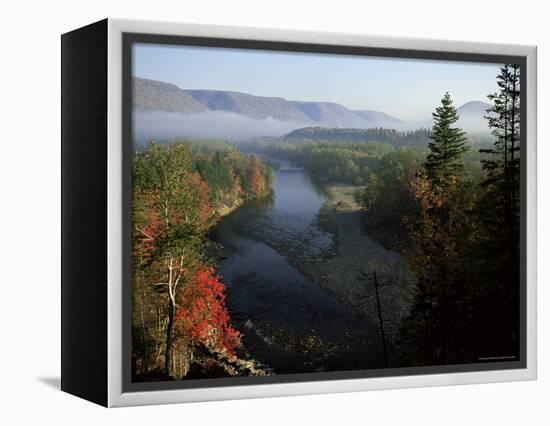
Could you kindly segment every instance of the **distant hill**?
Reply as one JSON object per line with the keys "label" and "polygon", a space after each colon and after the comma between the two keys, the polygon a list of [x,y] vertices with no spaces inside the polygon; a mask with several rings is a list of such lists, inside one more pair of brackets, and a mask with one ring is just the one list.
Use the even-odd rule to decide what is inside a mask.
{"label": "distant hill", "polygon": [[[459,120],[456,125],[471,134],[475,133],[484,134],[489,134],[490,130],[488,127],[488,123],[484,116],[489,114],[485,111],[492,106],[488,103],[480,101],[470,101],[456,108],[459,116]],[[412,122],[405,122],[399,125],[395,125],[395,128],[403,130],[412,130],[420,128],[432,128],[434,123],[432,117],[423,120]]]}
{"label": "distant hill", "polygon": [[332,102],[321,102],[291,101],[278,97],[267,97],[238,92],[213,90],[193,90],[181,89],[175,85],[158,81],[140,78],[134,78],[134,107],[139,111],[154,111],[177,112],[189,114],[211,111],[222,111],[258,120],[269,119],[295,123],[300,127],[311,125],[320,125],[326,127],[360,128],[385,127],[399,123],[399,120],[387,114],[378,111],[364,110],[353,111],[340,104]]}
{"label": "distant hill", "polygon": [[265,119],[269,117],[283,121],[293,121],[299,123],[312,123],[305,114],[304,114],[290,102],[282,98],[276,97],[268,97],[256,96],[244,93],[226,91],[204,90],[186,90],[185,92],[204,105],[210,110],[230,112],[243,115],[256,119]]}
{"label": "distant hill", "polygon": [[464,104],[457,108],[459,119],[457,125],[469,132],[489,132],[488,123],[484,116],[492,114],[487,114],[487,109],[492,108],[489,103],[478,101],[472,101]]}
{"label": "distant hill", "polygon": [[205,105],[198,101],[175,85],[147,79],[133,78],[133,104],[135,109],[139,111],[159,111],[189,113],[197,113],[209,110]]}
{"label": "distant hill", "polygon": [[[281,136],[293,130],[306,127],[333,128],[345,130],[344,134],[357,137],[356,132],[350,131],[380,128],[401,131],[433,127],[433,121],[430,116],[418,122],[404,122],[388,114],[373,110],[351,110],[340,104],[332,102],[294,101],[278,97],[267,97],[232,91],[208,90],[192,90],[182,89],[173,84],[142,78],[133,78],[133,104],[139,118],[136,122],[136,137],[146,140],[151,138],[190,137],[210,137],[235,139],[266,136]],[[471,101],[457,108],[460,116],[458,125],[469,132],[488,133],[487,121],[483,117],[490,105],[480,101]]]}
{"label": "distant hill", "polygon": [[329,102],[318,102],[292,101],[292,103],[314,122],[326,127],[366,127],[367,125],[363,119],[352,111],[337,103]]}
{"label": "distant hill", "polygon": [[400,125],[404,122],[390,115],[386,114],[382,112],[370,110],[354,110],[352,111],[370,125],[368,127],[382,127],[389,128]]}
{"label": "distant hill", "polygon": [[487,114],[486,111],[487,109],[491,108],[491,104],[485,102],[479,101],[471,101],[464,104],[457,108],[457,112],[461,115],[469,115],[482,116]]}

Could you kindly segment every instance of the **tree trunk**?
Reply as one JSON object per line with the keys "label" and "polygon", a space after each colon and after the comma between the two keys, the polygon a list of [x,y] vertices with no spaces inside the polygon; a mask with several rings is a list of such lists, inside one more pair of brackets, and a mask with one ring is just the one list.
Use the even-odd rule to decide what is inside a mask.
{"label": "tree trunk", "polygon": [[175,312],[175,308],[171,300],[169,302],[168,317],[168,321],[166,339],[165,364],[165,373],[167,377],[171,377],[172,367],[172,354],[173,332],[174,316]]}
{"label": "tree trunk", "polygon": [[381,306],[379,294],[379,289],[378,284],[377,275],[375,270],[373,270],[373,275],[376,293],[376,297],[378,314],[381,334],[384,362],[385,367],[388,368],[388,360],[386,342],[384,328],[383,320],[381,310]]}

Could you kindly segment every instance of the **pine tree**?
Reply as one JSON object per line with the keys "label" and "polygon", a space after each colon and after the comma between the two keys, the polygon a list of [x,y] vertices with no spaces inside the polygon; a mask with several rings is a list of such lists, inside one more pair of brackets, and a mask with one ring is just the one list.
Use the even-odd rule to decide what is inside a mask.
{"label": "pine tree", "polygon": [[468,149],[465,133],[462,129],[451,126],[458,121],[458,114],[448,91],[441,100],[441,106],[437,107],[433,115],[434,122],[432,140],[429,144],[430,153],[427,158],[425,165],[428,177],[432,184],[438,184],[442,181],[446,181],[452,176],[456,176],[462,172],[463,168],[463,164],[459,161],[461,157]]}
{"label": "pine tree", "polygon": [[480,324],[484,333],[492,336],[493,346],[503,352],[514,354],[519,353],[518,344],[519,339],[520,227],[519,213],[520,197],[520,66],[513,64],[504,64],[497,77],[498,91],[487,96],[493,105],[487,112],[486,118],[496,140],[490,149],[480,150],[487,155],[482,162],[486,177],[483,182],[484,192],[478,207],[483,231],[483,243],[480,247],[487,255],[482,282],[491,284],[481,288],[481,300],[479,304],[481,315]]}
{"label": "pine tree", "polygon": [[484,184],[501,193],[500,202],[506,222],[512,222],[518,213],[519,195],[519,171],[520,161],[519,157],[520,141],[520,70],[517,64],[507,65],[501,67],[500,73],[497,77],[497,81],[500,91],[489,95],[488,98],[493,102],[493,106],[487,110],[488,114],[485,118],[496,139],[493,148],[479,151],[490,155],[482,161],[487,177]]}
{"label": "pine tree", "polygon": [[410,224],[409,245],[409,262],[417,280],[415,298],[409,319],[405,326],[405,337],[411,339],[416,351],[414,358],[420,365],[447,364],[466,357],[458,333],[465,328],[462,314],[468,310],[468,295],[460,278],[463,262],[464,237],[471,229],[467,214],[469,193],[467,189],[468,181],[460,179],[464,166],[460,159],[468,149],[464,130],[453,126],[459,119],[450,96],[447,92],[433,114],[434,122],[432,140],[429,144],[430,152],[424,165],[425,171],[421,171],[411,183],[418,209],[417,218]]}

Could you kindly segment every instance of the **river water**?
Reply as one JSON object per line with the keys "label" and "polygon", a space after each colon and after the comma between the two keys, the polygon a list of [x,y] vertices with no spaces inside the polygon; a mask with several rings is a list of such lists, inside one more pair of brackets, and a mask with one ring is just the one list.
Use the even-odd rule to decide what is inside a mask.
{"label": "river water", "polygon": [[321,256],[331,256],[334,252],[334,236],[321,230],[317,223],[317,215],[326,198],[322,190],[316,187],[303,170],[278,159],[281,168],[274,171],[273,192],[271,196],[246,203],[221,221],[214,232],[213,238],[224,246],[224,259],[217,265],[227,290],[227,305],[233,322],[240,332],[246,356],[254,358],[276,374],[379,367],[381,362],[378,336],[373,324],[356,316],[330,294],[297,269],[300,261]]}

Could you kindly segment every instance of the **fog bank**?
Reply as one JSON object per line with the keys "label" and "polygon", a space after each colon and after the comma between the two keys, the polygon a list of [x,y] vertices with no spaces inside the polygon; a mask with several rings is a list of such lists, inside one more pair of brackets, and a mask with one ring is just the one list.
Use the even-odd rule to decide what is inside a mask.
{"label": "fog bank", "polygon": [[140,143],[162,139],[171,139],[176,137],[233,139],[245,139],[263,136],[281,136],[297,128],[305,127],[309,123],[301,123],[278,120],[270,117],[266,119],[253,119],[242,115],[220,111],[211,111],[193,114],[187,114],[157,111],[134,111],[133,129],[135,142]]}

